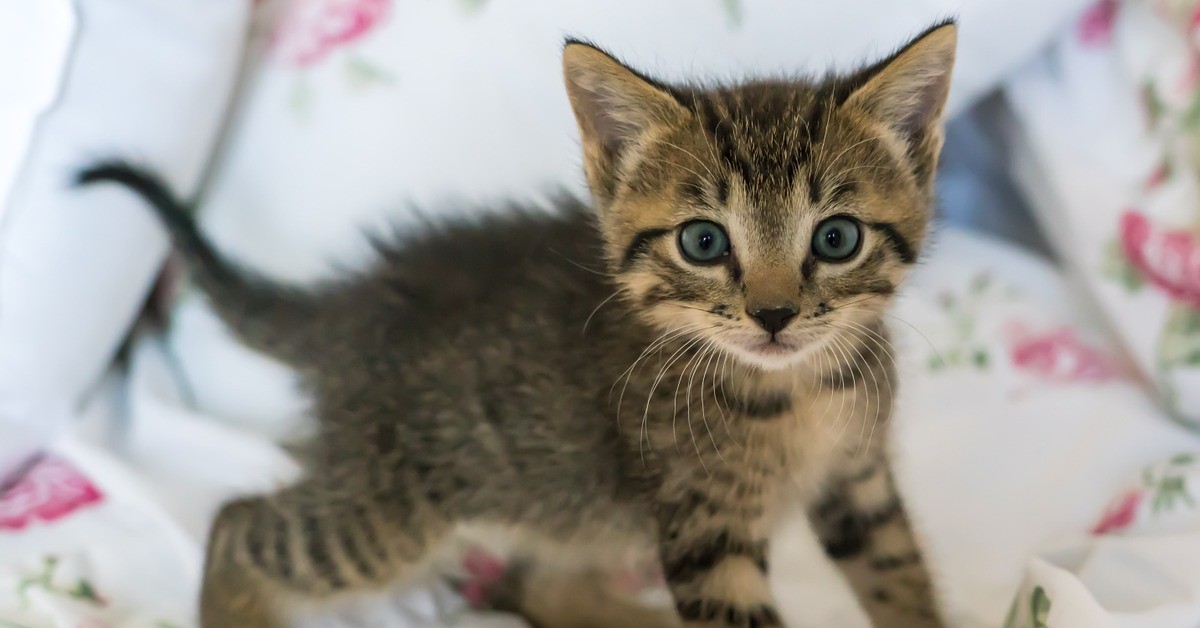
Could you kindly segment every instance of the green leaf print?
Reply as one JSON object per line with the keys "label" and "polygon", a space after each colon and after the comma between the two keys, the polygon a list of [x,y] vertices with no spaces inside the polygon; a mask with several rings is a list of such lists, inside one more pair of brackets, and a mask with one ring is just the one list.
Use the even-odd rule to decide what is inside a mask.
{"label": "green leaf print", "polygon": [[986,369],[989,364],[989,357],[985,350],[980,349],[976,349],[973,354],[973,358],[972,359],[975,366],[981,369]]}
{"label": "green leaf print", "polygon": [[1193,99],[1183,115],[1181,123],[1184,131],[1195,131],[1200,125],[1200,100]]}
{"label": "green leaf print", "polygon": [[298,118],[307,119],[310,113],[312,105],[312,91],[307,81],[301,78],[293,85],[288,101],[289,107]]}
{"label": "green leaf print", "polygon": [[970,293],[975,296],[982,295],[992,283],[992,278],[990,274],[982,273],[972,279],[970,286]]}
{"label": "green leaf print", "polygon": [[1114,238],[1105,247],[1104,259],[1102,271],[1103,275],[1119,284],[1130,293],[1135,293],[1142,289],[1145,284],[1145,280],[1136,268],[1127,261],[1118,241]]}
{"label": "green leaf print", "polygon": [[65,592],[73,598],[100,604],[102,601],[91,584],[86,580],[80,579],[74,587]]}
{"label": "green leaf print", "polygon": [[1165,511],[1172,511],[1181,502],[1185,503],[1188,508],[1194,507],[1195,503],[1187,489],[1186,480],[1182,477],[1169,477],[1161,480],[1158,484],[1152,504],[1152,513],[1157,515]]}
{"label": "green leaf print", "polygon": [[1197,349],[1190,352],[1183,358],[1181,363],[1186,366],[1193,367],[1200,366],[1200,349]]}
{"label": "green leaf print", "polygon": [[1165,107],[1161,99],[1158,94],[1157,89],[1152,81],[1147,80],[1143,85],[1141,91],[1141,100],[1144,111],[1147,126],[1152,129],[1157,127],[1165,112]]}
{"label": "green leaf print", "polygon": [[998,300],[1007,301],[1019,296],[1011,287],[998,285],[990,273],[983,272],[971,277],[964,289],[957,293],[947,291],[938,295],[936,302],[948,320],[948,328],[952,330],[953,337],[939,355],[935,354],[928,359],[929,371],[937,372],[950,368],[967,367],[985,371],[992,363],[991,353],[983,340],[977,337],[977,322],[982,312]]}
{"label": "green leaf print", "polygon": [[89,603],[95,606],[106,606],[107,602],[87,579],[79,578],[71,585],[63,586],[55,584],[55,575],[59,562],[56,556],[51,555],[44,558],[41,572],[33,576],[23,578],[18,582],[17,593],[23,605],[28,603],[27,592],[32,589],[40,589],[47,592],[68,597]]}
{"label": "green leaf print", "polygon": [[1187,466],[1193,464],[1196,459],[1196,455],[1191,453],[1181,453],[1183,454],[1178,454],[1169,459],[1169,464],[1175,466]]}
{"label": "green leaf print", "polygon": [[737,27],[743,23],[744,15],[744,7],[741,0],[719,0],[732,26]]}
{"label": "green leaf print", "polygon": [[1158,345],[1156,383],[1170,413],[1173,418],[1194,428],[1198,425],[1188,421],[1182,416],[1178,407],[1178,392],[1175,388],[1174,372],[1179,368],[1188,369],[1200,366],[1200,310],[1177,303],[1173,308],[1158,340]]}
{"label": "green leaf print", "polygon": [[1185,453],[1171,457],[1166,463],[1149,467],[1143,471],[1142,481],[1151,494],[1151,513],[1155,516],[1181,509],[1195,509],[1196,501],[1189,489],[1188,476],[1197,460],[1195,454]]}
{"label": "green leaf print", "polygon": [[1032,625],[1036,628],[1048,628],[1047,621],[1051,606],[1051,602],[1043,587],[1039,586],[1034,589],[1032,594],[1030,604]]}
{"label": "green leaf print", "polygon": [[376,66],[361,59],[352,57],[346,60],[345,66],[346,78],[352,88],[360,89],[377,84],[392,84],[394,80],[392,76]]}
{"label": "green leaf print", "polygon": [[1016,620],[1018,608],[1019,596],[1015,596],[1006,615],[1002,628],[1016,628]]}

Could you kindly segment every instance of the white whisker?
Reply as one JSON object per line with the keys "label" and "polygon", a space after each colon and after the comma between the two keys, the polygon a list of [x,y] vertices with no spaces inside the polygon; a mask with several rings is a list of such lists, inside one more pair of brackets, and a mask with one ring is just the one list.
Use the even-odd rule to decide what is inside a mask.
{"label": "white whisker", "polygon": [[[702,453],[700,452],[692,424],[690,410],[691,396],[696,368],[693,367],[691,374],[688,379],[688,386],[686,398],[686,413],[688,430],[699,461],[706,474],[710,474],[704,462]],[[700,350],[699,356],[704,356],[710,344],[707,340]],[[699,365],[698,361],[696,369]]]}
{"label": "white whisker", "polygon": [[[709,393],[705,385],[705,381],[707,377],[709,370],[720,353],[720,349],[713,343],[713,348],[705,365],[704,370],[701,376],[700,386],[701,390],[701,400],[702,420],[713,444],[719,459],[724,463],[726,461],[720,451],[706,417],[706,398]],[[716,404],[715,395],[714,393],[714,404]],[[714,379],[716,374],[714,369]]]}
{"label": "white whisker", "polygon": [[[682,355],[685,351],[702,340],[699,336],[685,342],[668,360],[658,373],[653,382],[647,398],[642,423],[642,430],[648,434],[647,426],[649,411],[653,400],[653,396],[658,386],[665,374],[670,368]],[[673,416],[672,425],[674,434],[675,421]]]}
{"label": "white whisker", "polygon": [[[831,332],[830,339],[833,343],[836,350],[841,357],[838,361],[837,376],[840,380],[839,384],[844,386],[844,375],[843,370],[849,361],[849,357],[844,348],[840,337]],[[838,413],[831,427],[835,427],[841,423],[842,416],[845,410],[845,406],[847,394],[843,386],[839,391],[840,400]],[[835,442],[840,441],[841,432],[836,438]],[[848,418],[847,423],[851,420]],[[846,428],[843,426],[842,431]]]}
{"label": "white whisker", "polygon": [[[869,364],[866,366],[870,372],[875,392],[875,399],[867,398],[867,411],[871,408],[873,403],[875,411],[871,421],[871,430],[872,436],[881,412],[881,391],[875,369],[873,365]],[[872,343],[869,336],[866,338],[860,338],[863,347],[870,351],[876,362],[882,364],[882,359],[871,345]],[[866,433],[866,422],[864,420],[860,433],[859,441],[854,456],[857,457],[862,451],[863,437]],[[861,361],[858,363],[860,375],[863,375]],[[858,352],[859,357],[864,357],[860,351]],[[853,328],[848,331],[854,332]],[[868,440],[868,448],[870,443]]]}
{"label": "white whisker", "polygon": [[[681,371],[673,397],[672,410],[672,417],[673,435],[674,433],[674,427],[678,412],[678,394],[689,366],[703,355],[703,349],[708,346],[708,341],[704,340],[700,351],[694,354],[684,365]],[[689,390],[686,398],[688,403],[689,421],[689,431],[690,429],[690,388],[691,384],[689,380]],[[679,450],[678,440],[675,441],[677,453],[681,453]]]}
{"label": "white whisker", "polygon": [[613,292],[610,296],[603,300],[589,315],[586,319],[581,332],[581,336],[585,334],[588,326],[595,315],[599,312],[602,307],[616,297],[626,289],[622,287]]}

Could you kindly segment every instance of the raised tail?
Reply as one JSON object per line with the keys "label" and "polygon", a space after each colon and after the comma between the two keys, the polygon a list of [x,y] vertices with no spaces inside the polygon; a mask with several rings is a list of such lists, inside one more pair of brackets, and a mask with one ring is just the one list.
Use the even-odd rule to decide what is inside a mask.
{"label": "raised tail", "polygon": [[190,205],[181,201],[156,173],[118,161],[105,161],[78,172],[75,183],[80,187],[107,182],[120,184],[136,193],[152,207],[167,229],[176,246],[182,253],[195,283],[207,296],[214,309],[241,341],[253,348],[294,364],[306,361],[311,355],[309,324],[317,304],[313,293],[302,288],[279,283],[238,265],[216,250],[199,231]]}

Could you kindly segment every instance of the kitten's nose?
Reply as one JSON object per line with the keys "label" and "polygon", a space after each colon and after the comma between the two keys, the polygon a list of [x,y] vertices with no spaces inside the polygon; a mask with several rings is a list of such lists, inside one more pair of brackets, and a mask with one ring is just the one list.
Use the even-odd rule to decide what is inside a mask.
{"label": "kitten's nose", "polygon": [[790,308],[759,309],[749,314],[768,332],[773,335],[782,330],[792,318],[796,317],[797,311]]}

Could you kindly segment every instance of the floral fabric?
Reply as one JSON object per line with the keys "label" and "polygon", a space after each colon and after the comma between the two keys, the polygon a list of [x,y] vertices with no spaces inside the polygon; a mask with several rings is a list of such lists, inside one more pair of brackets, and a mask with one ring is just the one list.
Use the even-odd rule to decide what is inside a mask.
{"label": "floral fabric", "polygon": [[[1088,9],[1043,58],[1012,80],[1006,93],[1024,133],[1014,168],[1034,197],[1051,240],[1134,360],[1136,374],[1169,416],[1190,429],[1200,431],[1200,160],[1200,3],[1194,0],[1101,0]],[[1178,438],[1178,453],[1144,467],[1083,525],[1045,541],[1031,559],[1004,623],[1005,628],[1044,628],[1057,626],[1185,628],[1200,625],[1200,461],[1194,441]],[[1070,459],[1080,458],[1083,449],[1070,453]]]}
{"label": "floral fabric", "polygon": [[1145,377],[1157,391],[1173,418],[1200,430],[1200,318],[1200,190],[1197,167],[1200,144],[1200,2],[1177,0],[1103,0],[1088,9],[1043,62],[1012,81],[1007,92],[1019,119],[1027,125],[1028,140],[1057,201],[1044,206],[1044,221],[1068,264],[1081,275]]}

